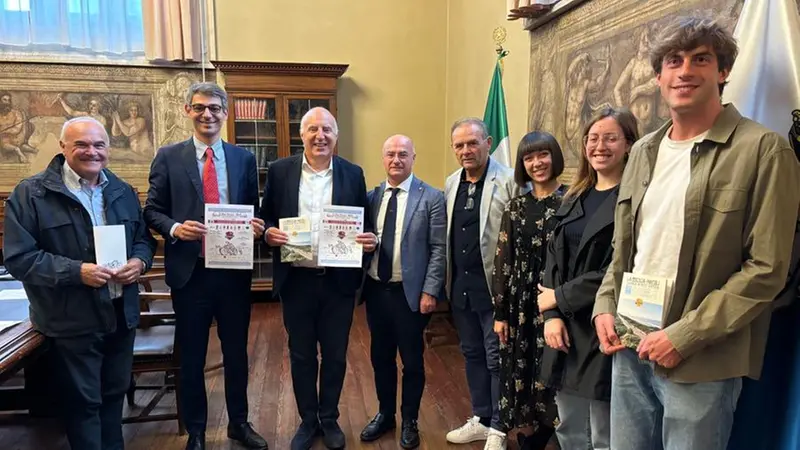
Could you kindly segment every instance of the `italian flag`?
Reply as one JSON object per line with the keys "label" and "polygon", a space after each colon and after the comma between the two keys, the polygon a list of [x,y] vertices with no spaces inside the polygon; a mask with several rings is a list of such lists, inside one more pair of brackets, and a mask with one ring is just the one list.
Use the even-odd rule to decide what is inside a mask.
{"label": "italian flag", "polygon": [[502,60],[506,52],[502,52],[497,59],[489,92],[483,120],[486,124],[490,135],[493,139],[492,146],[490,152],[494,159],[508,167],[512,167],[512,163],[510,155],[510,148],[506,108],[502,80]]}

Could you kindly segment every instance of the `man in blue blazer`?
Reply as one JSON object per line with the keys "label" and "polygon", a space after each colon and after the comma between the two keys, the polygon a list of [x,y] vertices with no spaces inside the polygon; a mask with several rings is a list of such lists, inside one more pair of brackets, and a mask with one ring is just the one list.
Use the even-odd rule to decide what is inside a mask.
{"label": "man in blue blazer", "polygon": [[420,445],[417,420],[425,382],[423,333],[438,300],[442,299],[446,266],[446,207],[443,193],[413,176],[412,171],[416,155],[413,143],[407,136],[397,135],[389,138],[382,148],[383,163],[387,176],[387,180],[368,194],[369,212],[378,233],[379,249],[369,262],[362,298],[366,301],[367,317],[371,335],[371,356],[379,405],[379,412],[361,433],[361,441],[374,441],[396,426],[395,417],[397,390],[397,373],[396,356],[399,349],[403,364],[401,413],[402,417],[401,448],[414,449]]}
{"label": "man in blue blazer", "polygon": [[[207,400],[205,390],[204,371],[210,325],[215,317],[223,354],[226,402],[229,420],[228,437],[239,442],[248,448],[267,449],[267,443],[248,423],[247,385],[248,379],[247,341],[251,307],[250,294],[252,271],[206,269],[203,248],[205,203],[237,204],[258,206],[258,184],[255,158],[250,152],[221,141],[221,127],[227,117],[227,93],[214,83],[198,83],[189,88],[185,110],[194,123],[195,132],[191,140],[159,149],[151,166],[150,186],[144,212],[147,223],[164,237],[166,282],[170,286],[177,323],[177,337],[181,352],[181,412],[189,435],[186,450],[200,450],[205,448],[205,433],[207,418]],[[260,238],[264,231],[263,220],[255,217],[251,222],[255,238]]]}
{"label": "man in blue blazer", "polygon": [[[279,228],[281,218],[307,217],[311,221],[313,260],[289,263],[281,262],[280,249],[273,250],[273,295],[280,297],[284,322],[289,338],[289,348],[294,394],[302,421],[291,443],[291,450],[308,450],[317,436],[323,433],[325,446],[332,449],[345,448],[345,436],[337,422],[339,415],[338,405],[345,375],[347,346],[357,290],[362,282],[362,268],[338,268],[320,267],[318,263],[318,236],[322,207],[331,205],[367,207],[365,179],[361,168],[333,154],[339,134],[335,117],[327,110],[318,106],[308,111],[301,120],[300,133],[304,148],[304,153],[275,161],[270,167],[265,185],[260,215],[264,218],[267,225],[266,242],[275,248],[287,243],[288,235]],[[362,244],[365,252],[373,251],[377,243],[369,217],[365,215],[364,232],[356,237],[356,241]],[[321,367],[318,367],[318,344],[321,352]],[[319,392],[316,387],[319,375]]]}

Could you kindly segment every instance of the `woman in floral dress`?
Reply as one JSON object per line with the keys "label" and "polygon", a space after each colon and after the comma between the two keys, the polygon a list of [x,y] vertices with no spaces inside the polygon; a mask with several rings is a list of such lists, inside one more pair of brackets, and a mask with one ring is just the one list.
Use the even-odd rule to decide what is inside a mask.
{"label": "woman in floral dress", "polygon": [[531,191],[512,199],[506,207],[502,220],[494,266],[493,279],[495,331],[500,341],[501,382],[500,417],[507,432],[515,428],[520,429],[520,442],[524,449],[544,449],[554,431],[557,415],[553,392],[540,383],[536,383],[543,349],[546,345],[543,338],[543,324],[537,304],[537,288],[544,270],[547,245],[557,222],[554,216],[560,205],[564,189],[556,179],[563,172],[564,162],[560,146],[552,135],[545,132],[531,132],[524,136],[518,147],[514,179],[520,187],[531,186]]}

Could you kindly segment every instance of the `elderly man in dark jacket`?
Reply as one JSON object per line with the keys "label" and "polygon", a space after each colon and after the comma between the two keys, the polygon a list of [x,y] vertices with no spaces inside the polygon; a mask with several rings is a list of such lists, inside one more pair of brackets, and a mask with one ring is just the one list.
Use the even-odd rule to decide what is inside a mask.
{"label": "elderly man in dark jacket", "polygon": [[[53,374],[62,397],[66,429],[71,448],[85,450],[123,449],[122,420],[122,404],[130,379],[135,331],[139,318],[137,279],[151,266],[156,243],[145,224],[138,199],[132,187],[106,169],[109,140],[105,128],[93,118],[82,117],[69,120],[63,127],[60,142],[62,154],[56,155],[44,171],[20,182],[7,201],[5,215],[4,254],[7,270],[22,282],[30,302],[31,320],[35,328],[48,337],[57,366]],[[93,228],[101,225],[124,225],[127,263],[112,270],[96,264]]]}

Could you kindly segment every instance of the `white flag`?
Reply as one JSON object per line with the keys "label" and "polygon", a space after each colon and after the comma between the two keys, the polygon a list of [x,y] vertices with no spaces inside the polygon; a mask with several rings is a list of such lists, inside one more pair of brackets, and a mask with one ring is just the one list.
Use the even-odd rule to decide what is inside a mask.
{"label": "white flag", "polygon": [[729,77],[729,83],[725,88],[723,96],[725,102],[732,102],[743,115],[754,120],[779,133],[786,139],[792,124],[792,111],[800,108],[800,17],[795,0],[746,0],[734,32],[739,45],[739,54]]}

